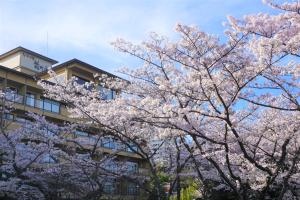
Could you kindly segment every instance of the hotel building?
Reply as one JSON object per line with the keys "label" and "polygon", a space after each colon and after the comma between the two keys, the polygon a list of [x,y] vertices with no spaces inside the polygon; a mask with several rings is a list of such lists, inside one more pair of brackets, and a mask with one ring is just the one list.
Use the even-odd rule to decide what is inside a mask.
{"label": "hotel building", "polygon": [[[94,81],[94,74],[105,74],[109,76],[116,76],[77,59],[73,59],[59,64],[57,61],[22,47],[18,47],[0,55],[0,89],[7,91],[14,91],[13,95],[5,96],[6,100],[13,103],[14,111],[6,114],[2,117],[11,123],[11,128],[17,127],[25,123],[28,119],[25,113],[30,112],[45,116],[47,120],[59,124],[73,120],[68,117],[66,105],[60,102],[43,97],[43,89],[37,84],[37,80],[43,79],[51,82],[49,75],[45,72],[48,68],[52,68],[56,72],[58,79],[67,80],[75,76],[79,84],[91,81]],[[104,138],[99,147],[99,151],[109,154],[119,149],[118,158],[125,160],[132,172],[143,176],[148,174],[147,164],[136,154],[112,138]],[[108,195],[114,196],[114,199],[142,199],[146,198],[145,193],[135,184],[128,182],[127,183],[114,185],[111,183],[104,184],[104,192]],[[105,99],[113,99],[117,92],[110,90],[105,90]],[[75,137],[88,137],[94,133],[78,130]]]}

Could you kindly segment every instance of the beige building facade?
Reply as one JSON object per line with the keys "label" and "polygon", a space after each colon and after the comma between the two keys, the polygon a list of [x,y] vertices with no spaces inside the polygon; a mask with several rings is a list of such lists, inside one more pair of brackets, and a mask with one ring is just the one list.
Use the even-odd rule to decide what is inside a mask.
{"label": "beige building facade", "polygon": [[[73,59],[60,64],[57,61],[22,47],[18,47],[0,55],[0,89],[5,91],[9,90],[14,92],[14,95],[6,96],[6,100],[11,101],[15,109],[13,113],[8,113],[4,116],[5,120],[12,122],[11,128],[15,128],[26,122],[27,118],[26,113],[31,112],[45,116],[50,121],[59,124],[66,122],[73,121],[68,116],[66,105],[60,102],[43,97],[43,89],[37,84],[37,80],[42,79],[52,81],[46,71],[51,67],[56,73],[58,79],[67,80],[75,76],[79,82],[94,81],[95,74],[105,74],[109,76],[116,76],[77,59]],[[116,186],[108,185],[104,188],[106,193],[116,199],[145,199],[146,195],[135,185],[131,183],[121,184],[118,183],[118,190],[116,190]],[[118,156],[129,164],[135,173],[145,177],[149,173],[147,165],[139,156],[123,146],[119,151]],[[113,152],[122,145],[117,141],[111,138],[104,138],[98,150],[108,154]],[[108,99],[115,98],[116,92],[111,90],[107,90],[105,96]],[[78,131],[77,137],[85,137],[96,133],[82,131]]]}

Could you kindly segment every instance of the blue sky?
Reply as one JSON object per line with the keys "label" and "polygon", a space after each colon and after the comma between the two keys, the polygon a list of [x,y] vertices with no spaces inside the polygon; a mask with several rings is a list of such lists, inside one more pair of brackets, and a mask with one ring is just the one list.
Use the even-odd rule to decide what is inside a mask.
{"label": "blue sky", "polygon": [[[231,15],[237,17],[241,17],[246,14],[262,12],[271,12],[270,8],[262,3],[261,0],[0,0],[0,54],[18,46],[22,46],[42,54],[59,61],[63,62],[73,58],[77,58],[110,72],[114,72],[118,67],[125,66],[135,65],[136,63],[132,58],[116,52],[109,43],[119,36],[134,42],[139,42],[147,38],[149,32],[154,31],[160,34],[171,37],[175,37],[174,27],[177,22],[188,24],[196,25],[205,31],[217,35],[222,35],[224,28],[221,23],[226,21],[226,16]],[[48,52],[47,49],[47,33],[48,35]]]}

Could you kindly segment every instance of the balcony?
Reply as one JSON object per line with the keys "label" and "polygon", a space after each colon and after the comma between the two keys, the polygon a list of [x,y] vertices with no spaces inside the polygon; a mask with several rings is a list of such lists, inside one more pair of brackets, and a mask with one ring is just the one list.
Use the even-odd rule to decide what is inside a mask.
{"label": "balcony", "polygon": [[95,145],[97,141],[98,141],[97,146],[113,150],[117,150],[127,152],[134,153],[139,150],[138,149],[133,143],[131,146],[131,148],[117,140],[109,137],[103,137],[99,142],[96,136],[85,131],[80,130],[76,130],[74,134],[74,137],[76,141],[82,145],[93,146]]}
{"label": "balcony", "polygon": [[133,153],[137,151],[138,151],[138,150],[137,146],[136,146],[132,144],[130,149],[127,145],[120,143],[122,142],[115,140],[117,139],[109,138],[103,138],[101,141],[101,147],[102,147],[115,150],[119,150]]}
{"label": "balcony", "polygon": [[[133,151],[125,145],[119,142],[113,141],[115,142],[108,142],[104,139],[101,139],[97,145],[99,147],[100,147],[113,150],[122,151],[132,153],[136,153],[134,152],[139,150],[136,148],[138,147],[134,146],[130,147],[135,150],[135,151]],[[87,136],[76,136],[76,141],[80,143],[82,145],[87,145],[91,146],[95,145],[96,141],[96,138],[91,135]]]}
{"label": "balcony", "polygon": [[24,96],[19,94],[11,93],[6,93],[5,96],[5,100],[9,101],[10,102],[21,104],[32,107],[36,108],[50,112],[59,114],[60,112],[60,103],[49,99],[38,99],[28,96]]}
{"label": "balcony", "polygon": [[136,196],[141,194],[140,187],[139,185],[133,182],[123,182],[125,181],[120,182],[119,180],[106,180],[103,184],[103,190],[104,194],[109,195],[129,195]]}

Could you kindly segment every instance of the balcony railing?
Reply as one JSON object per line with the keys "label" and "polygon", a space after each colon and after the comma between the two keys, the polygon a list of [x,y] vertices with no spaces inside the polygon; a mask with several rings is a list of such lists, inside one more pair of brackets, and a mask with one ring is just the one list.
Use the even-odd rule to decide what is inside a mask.
{"label": "balcony railing", "polygon": [[105,184],[103,188],[103,192],[107,195],[131,195],[135,196],[140,195],[140,189],[138,185],[132,184],[128,184],[127,187],[123,188],[120,188],[113,184]]}
{"label": "balcony railing", "polygon": [[87,145],[94,146],[97,141],[97,146],[107,148],[107,149],[118,150],[122,151],[131,152],[133,153],[138,151],[138,149],[136,145],[132,144],[130,146],[131,148],[119,141],[110,137],[103,137],[99,142],[96,136],[85,131],[81,130],[76,130],[74,134],[74,137],[78,143],[79,142],[82,145]]}
{"label": "balcony railing", "polygon": [[12,93],[6,93],[5,96],[5,100],[16,103],[23,104],[24,100],[24,96],[18,94]]}
{"label": "balcony railing", "polygon": [[102,147],[111,149],[124,151],[129,152],[134,152],[138,151],[138,150],[137,146],[133,145],[132,144],[130,149],[127,145],[121,143],[121,142],[111,138],[104,138],[103,140],[102,138],[101,145]]}
{"label": "balcony railing", "polygon": [[19,95],[21,94],[10,93],[6,93],[5,95],[5,99],[8,101],[20,104],[24,104],[28,106],[51,112],[56,113],[60,113],[60,103],[49,99],[38,99],[27,96]]}
{"label": "balcony railing", "polygon": [[[115,140],[104,138],[99,141],[98,142],[97,146],[99,147],[108,148],[106,149],[118,150],[133,153],[134,153],[139,150],[138,149],[135,145],[132,145],[131,148],[130,148],[124,144]],[[84,136],[82,133],[84,132],[80,131],[81,134],[79,135],[77,131],[75,134],[75,137],[76,141],[80,143],[82,145],[87,145],[94,146],[97,140],[98,139],[94,136],[87,133]]]}

